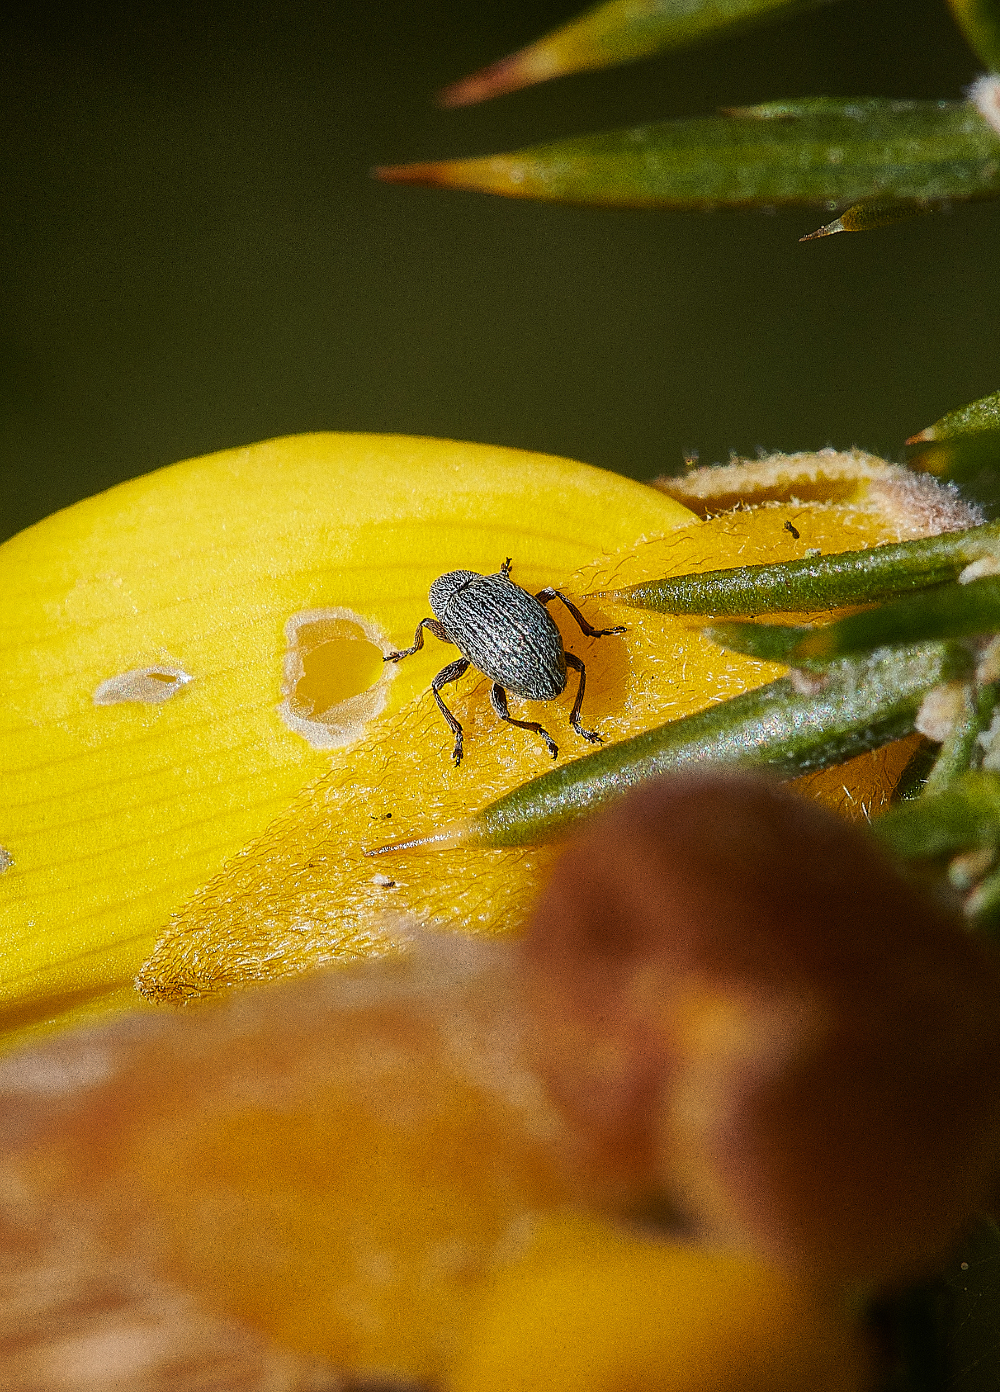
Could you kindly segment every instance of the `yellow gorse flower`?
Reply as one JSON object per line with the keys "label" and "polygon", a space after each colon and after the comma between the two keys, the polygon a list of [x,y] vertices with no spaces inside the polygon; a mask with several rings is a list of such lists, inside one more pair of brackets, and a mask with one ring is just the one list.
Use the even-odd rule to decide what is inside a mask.
{"label": "yellow gorse flower", "polygon": [[[307,434],[187,461],[112,489],[53,516],[0,547],[0,648],[5,697],[0,712],[2,1026],[11,1038],[107,1008],[141,1004],[131,981],[174,916],[142,978],[146,993],[163,999],[213,992],[233,982],[293,974],[325,961],[391,950],[391,921],[401,914],[493,932],[516,926],[550,852],[462,852],[452,857],[416,856],[389,895],[360,851],[393,833],[452,817],[544,769],[549,755],[534,737],[495,722],[484,679],[471,671],[449,698],[467,727],[467,761],[453,769],[449,735],[426,690],[450,651],[431,638],[413,659],[387,667],[382,655],[410,642],[433,578],[451,568],[493,573],[511,555],[515,579],[530,591],[556,584],[577,595],[659,574],[868,545],[899,535],[883,511],[862,506],[872,470],[855,467],[794,508],[794,537],[779,506],[703,520],[661,491],[576,462],[500,448],[405,437]],[[759,684],[781,669],[717,649],[681,619],[608,611],[581,598],[592,619],[627,623],[625,637],[587,645],[587,721],[613,740]],[[561,759],[581,751],[566,723],[573,683],[558,707],[529,713],[557,730]],[[885,780],[885,763],[873,755],[856,789],[839,769],[824,785],[863,804],[866,782]],[[576,630],[556,613],[569,646]]]}
{"label": "yellow gorse flower", "polygon": [[[552,847],[465,848],[368,860],[365,849],[461,816],[552,765],[532,733],[496,722],[484,677],[472,670],[447,695],[466,732],[462,768],[427,687],[455,652],[433,640],[397,667],[382,658],[410,642],[434,579],[449,568],[495,573],[508,555],[525,589],[563,588],[597,627],[626,626],[619,637],[587,640],[555,609],[564,643],[587,660],[585,723],[613,742],[769,681],[784,669],[716,647],[694,621],[615,607],[597,593],[659,576],[864,547],[912,535],[880,494],[888,467],[858,458],[812,456],[726,474],[737,496],[683,498],[566,460],[480,446],[395,437],[318,435],[279,440],[176,465],[70,508],[0,547],[5,698],[0,714],[0,936],[5,1042],[112,1010],[219,994],[232,985],[306,973],[315,965],[392,955],[416,922],[493,936],[521,927],[555,856]],[[275,1358],[323,1358],[331,1368],[421,1378],[464,1392],[553,1383],[594,1392],[637,1380],[662,1389],[813,1385],[853,1392],[864,1383],[864,1354],[851,1302],[837,1285],[814,1289],[751,1255],[649,1240],[584,1210],[575,1146],[518,1050],[519,1008],[505,1001],[505,959],[486,954],[466,981],[462,940],[427,938],[409,963],[330,974],[216,1010],[105,1031],[100,1078],[79,1073],[73,1035],[4,1080],[26,1135],[40,1123],[47,1139],[4,1160],[44,1224],[70,1198],[82,1254],[95,1242],[110,1273],[143,1271],[274,1340]],[[805,790],[856,817],[885,800],[910,749],[905,742],[802,781]],[[567,724],[575,684],[555,702],[512,709],[553,731],[562,761],[585,751]],[[51,1079],[73,1094],[63,1127],[49,1128]],[[67,1259],[67,1289],[89,1289],[90,1261]]]}

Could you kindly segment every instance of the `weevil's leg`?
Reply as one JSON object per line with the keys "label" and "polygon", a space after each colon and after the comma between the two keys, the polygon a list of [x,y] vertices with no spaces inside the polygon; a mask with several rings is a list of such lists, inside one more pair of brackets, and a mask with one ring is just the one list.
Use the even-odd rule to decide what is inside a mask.
{"label": "weevil's leg", "polygon": [[603,630],[598,630],[592,627],[574,603],[569,600],[563,593],[551,587],[547,587],[534,596],[545,606],[557,596],[574,617],[583,633],[589,637],[600,637],[623,633],[628,630],[623,626],[617,626]]}
{"label": "weevil's leg", "polygon": [[396,662],[422,649],[424,641],[422,629],[426,627],[439,640],[450,643],[451,640],[443,626],[439,621],[429,618],[423,618],[416,628],[413,646],[405,650],[395,651],[385,655],[383,660]]}
{"label": "weevil's leg", "polygon": [[455,736],[455,743],[452,756],[456,767],[460,764],[463,753],[463,733],[461,725],[445,705],[439,694],[440,688],[458,680],[468,669],[470,663],[467,659],[461,658],[449,664],[437,674],[432,683],[431,689],[438,707]]}
{"label": "weevil's leg", "polygon": [[510,715],[507,702],[507,697],[504,688],[497,683],[493,683],[491,691],[491,702],[495,711],[501,720],[516,726],[539,734],[545,742],[551,755],[555,759],[558,754],[558,748],[550,736],[539,723],[515,719]]}
{"label": "weevil's leg", "polygon": [[585,692],[586,680],[585,666],[582,660],[567,651],[565,655],[567,666],[579,671],[580,675],[580,681],[578,691],[571,711],[570,722],[575,731],[582,737],[591,742],[603,743],[603,738],[598,732],[583,729],[580,720],[580,713]]}

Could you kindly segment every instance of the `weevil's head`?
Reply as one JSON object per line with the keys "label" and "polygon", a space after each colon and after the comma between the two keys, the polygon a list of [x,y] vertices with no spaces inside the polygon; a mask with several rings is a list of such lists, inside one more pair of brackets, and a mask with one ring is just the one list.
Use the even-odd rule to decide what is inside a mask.
{"label": "weevil's head", "polygon": [[478,573],[464,570],[457,570],[441,575],[431,585],[429,591],[429,600],[432,611],[439,620],[445,621],[447,608],[453,597],[471,582],[481,578]]}

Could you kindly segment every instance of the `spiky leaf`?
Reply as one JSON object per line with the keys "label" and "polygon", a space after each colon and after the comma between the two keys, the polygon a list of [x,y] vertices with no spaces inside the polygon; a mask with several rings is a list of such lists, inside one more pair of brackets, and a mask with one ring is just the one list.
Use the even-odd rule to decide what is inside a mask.
{"label": "spiky leaf", "polygon": [[488,157],[387,167],[376,171],[381,179],[470,189],[513,197],[585,204],[703,209],[720,206],[839,205],[874,198],[933,202],[1000,196],[1000,136],[969,102],[811,99],[742,109],[719,117],[656,123],[636,128],[568,139]]}
{"label": "spiky leaf", "polygon": [[670,772],[702,767],[706,763],[766,767],[785,778],[834,764],[908,734],[924,695],[930,687],[964,673],[965,655],[951,645],[933,644],[876,653],[862,660],[845,659],[833,664],[816,692],[801,692],[787,677],[588,755],[523,784],[473,816],[466,826],[473,840],[488,845],[522,845],[561,836],[576,819],[621,796],[629,787]]}
{"label": "spiky leaf", "polygon": [[966,566],[981,557],[1000,554],[1000,522],[905,543],[798,560],[672,577],[612,592],[611,597],[619,603],[671,613],[694,614],[751,614],[819,610],[872,602],[953,581]]}
{"label": "spiky leaf", "polygon": [[468,105],[572,72],[603,68],[642,58],[658,52],[726,36],[785,15],[818,6],[829,0],[609,0],[593,7],[518,52],[450,86],[439,95],[440,104],[450,107]]}
{"label": "spiky leaf", "polygon": [[969,583],[943,586],[852,615],[821,628],[732,623],[709,626],[707,635],[727,648],[766,660],[797,666],[882,647],[974,635],[1000,631],[1000,577],[990,576]]}

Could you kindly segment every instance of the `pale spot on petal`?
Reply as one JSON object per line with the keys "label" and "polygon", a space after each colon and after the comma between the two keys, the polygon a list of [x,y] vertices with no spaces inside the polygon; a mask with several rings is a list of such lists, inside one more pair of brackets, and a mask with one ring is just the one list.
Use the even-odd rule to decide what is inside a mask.
{"label": "pale spot on petal", "polygon": [[155,665],[128,671],[101,682],[94,692],[93,701],[95,705],[112,705],[127,702],[150,703],[161,703],[172,698],[188,683],[194,678],[180,668]]}

